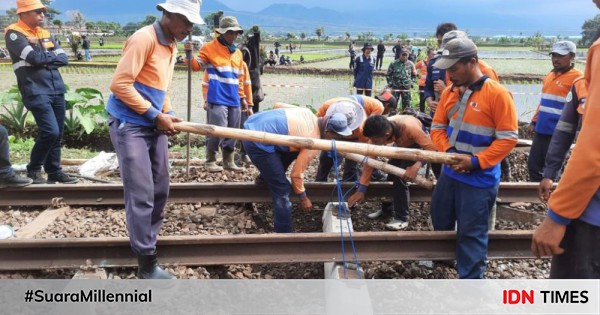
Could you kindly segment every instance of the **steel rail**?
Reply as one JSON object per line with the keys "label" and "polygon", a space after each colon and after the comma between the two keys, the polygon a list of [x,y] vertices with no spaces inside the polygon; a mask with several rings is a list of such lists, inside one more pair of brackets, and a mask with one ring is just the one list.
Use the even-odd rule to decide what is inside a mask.
{"label": "steel rail", "polygon": [[[75,206],[112,205],[123,205],[123,189],[121,184],[71,184],[69,185],[32,185],[21,188],[8,188],[0,191],[0,206],[50,206],[54,198],[61,198],[66,204]],[[266,186],[246,182],[238,183],[177,183],[171,185],[169,202],[178,204],[185,203],[207,202],[228,203],[272,203],[270,192]],[[539,202],[536,183],[501,183],[498,196],[501,202],[505,203],[518,202]],[[334,200],[335,195],[333,191],[335,185],[331,183],[321,183],[309,182],[305,184],[309,198],[314,202],[329,202]],[[372,183],[367,194],[367,200],[373,201],[382,200],[391,201],[392,193],[392,183]],[[411,202],[429,202],[431,198],[431,191],[417,186],[411,186]],[[353,185],[350,183],[343,183],[344,190],[350,189]]]}
{"label": "steel rail", "polygon": [[[296,233],[289,234],[232,235],[218,236],[176,236],[159,238],[158,247],[160,262],[169,265],[176,264],[188,266],[207,265],[289,263],[312,262],[342,262],[340,243],[340,236],[336,233]],[[100,267],[121,267],[136,266],[135,256],[131,251],[129,238],[85,238],[81,239],[10,239],[0,241],[0,270],[37,270],[49,268],[78,268],[88,260]],[[360,261],[433,260],[455,259],[455,232],[428,232],[354,232],[353,238]],[[492,259],[514,259],[533,258],[530,248],[532,231],[492,231],[489,235],[489,244],[488,257]],[[353,261],[352,251],[346,238],[346,261]]]}

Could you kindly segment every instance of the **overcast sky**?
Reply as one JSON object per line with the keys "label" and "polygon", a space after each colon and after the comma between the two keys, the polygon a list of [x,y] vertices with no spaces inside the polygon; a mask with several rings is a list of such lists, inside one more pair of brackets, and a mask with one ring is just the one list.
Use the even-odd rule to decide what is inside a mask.
{"label": "overcast sky", "polygon": [[[591,0],[479,0],[380,0],[373,1],[354,0],[219,0],[235,10],[257,12],[275,3],[288,3],[299,4],[309,7],[320,7],[334,9],[338,11],[375,10],[385,10],[393,7],[398,8],[403,5],[408,5],[408,11],[418,8],[425,9],[434,8],[436,3],[451,1],[459,5],[472,4],[474,10],[483,10],[515,15],[520,18],[525,18],[530,14],[545,16],[549,18],[548,23],[552,24],[552,19],[561,19],[565,14],[572,18],[576,18],[582,21],[593,17],[600,12],[595,6]],[[0,0],[0,10],[5,10],[12,7],[16,7],[16,0]],[[96,1],[100,2],[103,0],[81,0],[85,1]],[[156,0],[158,4],[162,0]]]}

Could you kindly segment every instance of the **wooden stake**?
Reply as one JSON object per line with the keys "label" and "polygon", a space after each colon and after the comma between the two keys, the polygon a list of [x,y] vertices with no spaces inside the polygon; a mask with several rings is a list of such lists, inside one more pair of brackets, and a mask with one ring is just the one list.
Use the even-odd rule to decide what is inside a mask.
{"label": "wooden stake", "polygon": [[[394,175],[400,177],[404,176],[406,171],[403,169],[375,159],[367,158],[365,162],[365,156],[357,154],[351,153],[341,153],[346,158],[355,161],[359,163],[364,163],[372,167]],[[415,183],[420,186],[432,190],[433,188],[433,182],[424,178],[420,176],[416,176]]]}
{"label": "wooden stake", "polygon": [[[275,134],[264,132],[233,128],[221,127],[207,124],[184,122],[174,123],[175,128],[179,131],[224,138],[230,138],[292,147],[316,150],[332,150],[332,140],[327,140]],[[389,146],[380,146],[361,143],[342,141],[336,141],[336,150],[341,153],[354,153],[369,156],[378,156],[392,158],[436,163],[452,165],[458,162],[457,158],[460,154],[430,151],[415,149],[402,148]]]}

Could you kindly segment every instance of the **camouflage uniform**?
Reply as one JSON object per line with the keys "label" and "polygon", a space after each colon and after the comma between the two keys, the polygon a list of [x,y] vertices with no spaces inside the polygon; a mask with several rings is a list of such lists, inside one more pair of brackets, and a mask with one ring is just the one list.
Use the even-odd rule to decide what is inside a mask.
{"label": "camouflage uniform", "polygon": [[410,90],[412,86],[416,81],[417,77],[416,69],[414,63],[409,60],[403,62],[397,59],[390,64],[386,77],[388,86],[394,90],[393,94],[398,99],[402,98],[402,109],[410,107],[411,97],[410,92],[400,92],[395,90]]}

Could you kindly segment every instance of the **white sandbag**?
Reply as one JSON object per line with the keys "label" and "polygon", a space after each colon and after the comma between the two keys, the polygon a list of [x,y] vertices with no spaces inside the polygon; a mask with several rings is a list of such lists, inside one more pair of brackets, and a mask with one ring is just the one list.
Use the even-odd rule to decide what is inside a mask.
{"label": "white sandbag", "polygon": [[107,153],[103,151],[98,154],[98,155],[91,159],[86,162],[80,166],[79,171],[80,175],[90,177],[94,177],[96,173],[101,172],[116,170],[118,169],[118,161],[116,153]]}

